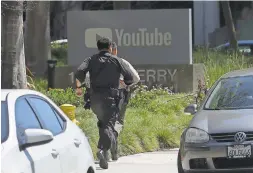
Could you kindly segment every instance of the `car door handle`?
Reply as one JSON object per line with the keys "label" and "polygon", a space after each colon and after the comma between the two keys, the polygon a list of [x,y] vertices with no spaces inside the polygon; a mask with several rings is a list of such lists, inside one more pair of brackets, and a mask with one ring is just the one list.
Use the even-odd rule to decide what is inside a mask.
{"label": "car door handle", "polygon": [[74,139],[74,143],[77,147],[78,146],[81,144],[81,141],[78,139]]}
{"label": "car door handle", "polygon": [[53,149],[51,153],[53,157],[57,157],[59,154],[59,152],[54,149]]}

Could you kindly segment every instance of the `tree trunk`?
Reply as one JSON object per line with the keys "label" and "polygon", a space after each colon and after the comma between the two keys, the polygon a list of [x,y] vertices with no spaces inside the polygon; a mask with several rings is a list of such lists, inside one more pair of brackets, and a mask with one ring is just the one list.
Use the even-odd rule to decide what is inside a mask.
{"label": "tree trunk", "polygon": [[237,49],[238,44],[237,46],[236,32],[233,20],[231,11],[229,3],[229,1],[221,1],[223,12],[223,13],[225,20],[226,25],[228,29],[228,33],[230,45],[234,50],[238,50]]}
{"label": "tree trunk", "polygon": [[53,40],[66,39],[67,37],[67,12],[71,10],[76,10],[81,11],[82,9],[82,1],[51,1],[51,30],[51,39]]}
{"label": "tree trunk", "polygon": [[1,78],[2,86],[1,84],[2,89],[21,89],[26,88],[27,84],[26,74],[25,61],[24,47],[23,30],[23,1],[4,1],[5,5],[10,8],[2,7],[2,31],[3,29],[2,36],[2,74]]}
{"label": "tree trunk", "polygon": [[50,41],[51,43],[50,34],[50,19],[49,15],[50,9],[50,1],[37,1],[35,5],[34,3],[36,2],[31,1],[27,1],[26,21],[25,34],[25,50],[28,69],[29,68],[33,73],[34,71],[36,76],[42,76],[45,74],[47,66],[47,60],[52,58],[51,57],[51,48]]}

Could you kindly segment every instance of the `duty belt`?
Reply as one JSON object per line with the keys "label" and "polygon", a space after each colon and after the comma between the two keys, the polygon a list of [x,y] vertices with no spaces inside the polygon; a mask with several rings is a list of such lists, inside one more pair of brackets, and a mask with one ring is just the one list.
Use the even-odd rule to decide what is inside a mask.
{"label": "duty belt", "polygon": [[115,88],[107,87],[92,87],[92,93],[107,93],[113,97],[118,97],[120,96],[120,92],[119,89]]}

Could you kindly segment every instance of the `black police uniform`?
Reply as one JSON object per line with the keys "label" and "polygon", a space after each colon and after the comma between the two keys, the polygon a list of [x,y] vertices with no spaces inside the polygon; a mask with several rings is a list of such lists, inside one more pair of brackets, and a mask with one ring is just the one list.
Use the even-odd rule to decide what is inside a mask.
{"label": "black police uniform", "polygon": [[107,51],[101,51],[101,52],[92,56],[93,57],[86,58],[76,71],[75,76],[80,82],[84,81],[87,71],[90,75],[90,95],[91,107],[92,111],[96,114],[98,119],[99,137],[98,148],[105,151],[109,150],[111,146],[113,141],[117,140],[117,133],[114,128],[115,123],[117,118],[119,114],[118,103],[119,105],[119,89],[118,91],[120,74],[124,75],[124,81],[127,85],[131,85],[133,82],[133,77],[130,70],[128,66],[124,65],[121,59],[111,54]]}

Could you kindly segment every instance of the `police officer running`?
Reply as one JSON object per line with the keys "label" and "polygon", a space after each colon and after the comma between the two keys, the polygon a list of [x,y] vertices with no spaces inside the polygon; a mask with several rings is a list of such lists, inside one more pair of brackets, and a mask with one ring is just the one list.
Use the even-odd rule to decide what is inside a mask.
{"label": "police officer running", "polygon": [[100,167],[104,169],[108,169],[108,164],[105,153],[110,149],[112,145],[117,139],[117,133],[114,128],[115,124],[117,118],[119,113],[118,109],[119,97],[119,89],[118,91],[120,74],[123,74],[125,85],[131,85],[133,82],[133,78],[131,70],[128,65],[124,63],[121,59],[116,56],[111,54],[112,48],[112,41],[107,38],[102,38],[97,41],[97,45],[99,53],[85,59],[81,65],[80,65],[75,73],[76,81],[76,91],[77,95],[82,95],[82,91],[81,87],[86,77],[86,73],[89,72],[90,78],[90,96],[91,108],[93,112],[97,115],[98,120],[99,136],[97,158],[98,156]]}
{"label": "police officer running", "polygon": [[[130,98],[130,86],[128,86],[124,83],[124,79],[121,73],[120,77],[119,92],[120,96],[119,100],[118,107],[119,112],[118,117],[115,123],[115,127],[114,127],[117,133],[116,136],[117,137],[122,129],[124,123],[124,119],[127,105]],[[84,108],[86,109],[90,109],[91,104],[90,101],[90,86],[89,71],[86,75],[86,80],[85,78],[84,86],[86,87],[86,91],[84,95],[84,101],[85,103]],[[132,74],[133,79],[133,83],[131,86],[139,82],[140,78],[138,74],[138,73],[129,62],[122,58],[121,58],[124,64],[125,64],[129,67]],[[117,153],[118,149],[117,144],[117,138],[116,139],[112,144],[111,148],[111,152],[112,160],[115,161],[118,159],[118,155]],[[116,55],[117,57],[117,46],[115,42],[113,42],[112,45],[112,55]],[[107,160],[109,160],[109,156],[108,152],[104,152],[104,154]]]}
{"label": "police officer running", "polygon": [[[124,63],[128,65],[131,70],[133,78],[133,84],[127,86],[124,82],[123,76],[121,74],[120,78],[120,82],[119,89],[121,98],[120,100],[119,107],[120,111],[119,116],[117,120],[121,125],[119,126],[121,126],[118,132],[119,133],[124,124],[124,120],[126,111],[127,105],[131,96],[131,94],[130,87],[135,84],[136,84],[140,81],[140,77],[139,77],[138,73],[128,61],[122,58],[121,58]],[[112,54],[117,56],[118,52],[116,43],[114,41],[112,44]]]}

